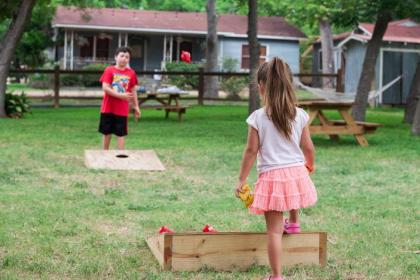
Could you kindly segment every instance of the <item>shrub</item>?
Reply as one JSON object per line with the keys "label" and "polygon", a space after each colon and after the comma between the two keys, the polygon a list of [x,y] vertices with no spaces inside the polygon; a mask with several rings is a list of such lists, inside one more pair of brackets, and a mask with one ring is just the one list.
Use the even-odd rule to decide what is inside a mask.
{"label": "shrub", "polygon": [[81,86],[81,75],[69,74],[61,74],[60,77],[60,84],[63,86]]}
{"label": "shrub", "polygon": [[40,73],[36,73],[34,74],[30,74],[28,77],[28,87],[34,88],[37,89],[47,89],[52,87],[53,83],[53,75]]}
{"label": "shrub", "polygon": [[[222,78],[221,83],[221,89],[227,93],[229,98],[236,99],[240,99],[239,93],[244,89],[248,83],[248,78],[244,77],[228,76]],[[237,67],[239,63],[237,59],[231,58],[227,57],[229,58],[224,58],[222,62],[222,67],[223,71],[228,72],[235,72],[237,71]]]}
{"label": "shrub", "polygon": [[[100,87],[101,85],[100,81],[99,81],[101,74],[92,74],[86,75],[86,74],[81,76],[81,84],[86,87]],[[104,71],[104,69],[109,65],[103,64],[89,64],[91,65],[84,66],[83,69],[86,70],[91,70]]]}
{"label": "shrub", "polygon": [[[168,80],[169,78],[169,83],[176,85],[178,88],[185,89],[187,88],[198,89],[199,80],[198,75],[169,75]],[[166,63],[166,67],[167,71],[177,71],[181,72],[183,71],[194,72],[198,72],[200,67],[203,65],[195,63],[176,62],[172,62],[170,63]]]}
{"label": "shrub", "polygon": [[30,107],[29,102],[25,94],[23,92],[19,95],[15,95],[11,93],[6,93],[5,96],[5,105],[6,113],[9,117],[14,118],[21,118],[23,117],[25,113],[29,113],[30,111]]}
{"label": "shrub", "polygon": [[[61,85],[66,86],[74,86],[95,87],[99,87],[102,85],[99,81],[101,74],[86,74],[82,75],[70,74],[62,74],[61,76],[60,74],[60,79]],[[108,66],[105,64],[90,64],[85,66],[81,69],[86,70],[95,70],[102,71]]]}

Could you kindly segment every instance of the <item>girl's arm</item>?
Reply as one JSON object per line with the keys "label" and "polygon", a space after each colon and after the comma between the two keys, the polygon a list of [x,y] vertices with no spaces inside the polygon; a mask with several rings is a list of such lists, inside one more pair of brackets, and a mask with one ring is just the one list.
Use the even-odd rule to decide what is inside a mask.
{"label": "girl's arm", "polygon": [[305,158],[306,164],[305,164],[310,173],[313,173],[315,170],[314,164],[315,158],[315,149],[312,140],[310,136],[309,125],[308,125],[304,127],[301,138],[300,145],[303,152]]}
{"label": "girl's arm", "polygon": [[110,84],[106,83],[102,83],[102,87],[105,92],[109,95],[113,97],[120,98],[118,99],[126,100],[131,102],[133,99],[133,94],[131,93],[125,93],[127,94],[120,93],[116,93],[112,88]]}
{"label": "girl's arm", "polygon": [[258,151],[259,147],[259,141],[258,132],[254,127],[249,126],[247,144],[245,149],[243,155],[240,172],[236,188],[236,193],[237,197],[239,192],[242,192],[242,187],[245,183],[251,169],[257,156]]}

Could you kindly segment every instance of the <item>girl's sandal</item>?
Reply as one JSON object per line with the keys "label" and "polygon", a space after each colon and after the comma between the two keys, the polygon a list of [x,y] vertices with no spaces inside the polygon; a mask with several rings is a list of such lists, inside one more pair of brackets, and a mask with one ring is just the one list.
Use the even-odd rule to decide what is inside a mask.
{"label": "girl's sandal", "polygon": [[301,232],[300,225],[299,223],[289,223],[287,218],[286,220],[285,218],[284,223],[284,234],[290,234],[299,233]]}

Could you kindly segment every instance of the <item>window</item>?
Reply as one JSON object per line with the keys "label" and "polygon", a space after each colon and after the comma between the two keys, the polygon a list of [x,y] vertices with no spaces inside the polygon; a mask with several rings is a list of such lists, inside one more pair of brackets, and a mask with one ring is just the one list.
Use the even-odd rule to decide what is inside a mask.
{"label": "window", "polygon": [[79,40],[82,44],[82,46],[80,48],[80,57],[85,58],[91,58],[93,55],[93,38],[92,36],[86,37],[79,36]]}
{"label": "window", "polygon": [[97,44],[96,57],[99,58],[108,58],[109,48],[109,41],[111,41],[107,38],[102,38],[104,39],[98,38],[97,39]]}
{"label": "window", "polygon": [[[241,69],[249,69],[249,61],[250,57],[249,50],[249,45],[242,45],[242,50],[241,65]],[[260,48],[260,52],[259,59],[260,65],[266,61],[267,57],[267,46],[262,46],[261,44]]]}

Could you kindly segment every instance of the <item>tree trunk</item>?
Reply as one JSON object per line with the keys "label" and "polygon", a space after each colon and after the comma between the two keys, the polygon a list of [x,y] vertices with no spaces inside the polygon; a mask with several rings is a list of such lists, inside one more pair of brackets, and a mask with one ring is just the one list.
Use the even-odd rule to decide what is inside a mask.
{"label": "tree trunk", "polygon": [[248,35],[249,53],[250,57],[249,62],[249,114],[250,114],[254,111],[260,107],[260,102],[258,89],[257,82],[257,72],[259,65],[259,61],[260,47],[257,38],[257,24],[258,20],[257,17],[258,13],[257,8],[257,0],[248,0]]}
{"label": "tree trunk", "polygon": [[[321,38],[322,60],[322,72],[325,74],[330,74],[334,73],[333,47],[333,40],[330,23],[326,20],[319,20],[319,25]],[[334,88],[334,78],[323,78],[323,87]]]}
{"label": "tree trunk", "polygon": [[359,80],[355,102],[354,106],[353,104],[352,114],[356,121],[365,121],[366,110],[368,99],[370,87],[374,77],[375,65],[378,54],[382,41],[383,36],[391,19],[391,15],[389,11],[381,11],[378,15],[372,37],[368,42],[364,60],[361,74]]}
{"label": "tree trunk", "polygon": [[14,54],[17,45],[20,40],[23,33],[26,24],[30,19],[32,10],[36,1],[37,0],[22,0],[13,12],[10,23],[7,30],[0,43],[0,117],[6,117],[5,104],[5,95],[7,78],[9,73],[10,63]]}
{"label": "tree trunk", "polygon": [[[218,63],[218,51],[217,24],[218,18],[216,14],[216,0],[208,0],[206,7],[207,15],[207,27],[208,29],[206,41],[207,42],[206,53],[206,65],[205,70],[209,72],[213,71],[217,71]],[[204,95],[207,97],[218,97],[219,84],[218,83],[218,76],[205,76],[205,91]]]}
{"label": "tree trunk", "polygon": [[415,112],[418,101],[418,98],[420,98],[420,59],[417,65],[415,75],[412,82],[409,96],[408,96],[405,110],[404,121],[407,123],[412,124],[413,122]]}
{"label": "tree trunk", "polygon": [[415,112],[413,119],[412,131],[413,135],[418,136],[420,136],[420,105],[419,96],[417,99],[417,104]]}

